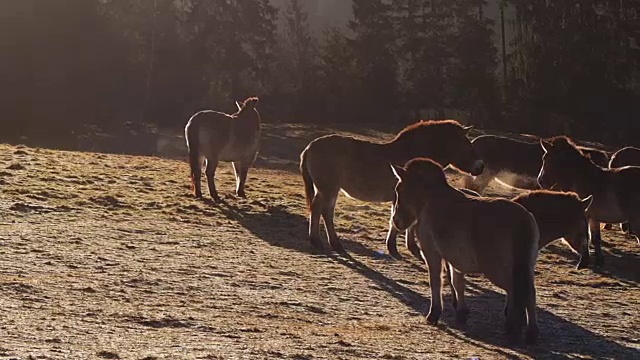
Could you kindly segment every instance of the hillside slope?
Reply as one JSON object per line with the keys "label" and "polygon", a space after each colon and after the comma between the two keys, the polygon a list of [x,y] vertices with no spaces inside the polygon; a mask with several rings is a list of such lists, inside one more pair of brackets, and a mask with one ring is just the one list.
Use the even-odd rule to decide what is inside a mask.
{"label": "hillside slope", "polygon": [[[423,317],[430,301],[426,268],[401,246],[405,261],[396,261],[379,255],[387,228],[389,204],[367,204],[340,196],[335,223],[352,258],[313,254],[306,238],[307,227],[302,187],[295,160],[309,139],[332,130],[284,125],[269,128],[265,135],[258,169],[250,170],[246,201],[232,196],[233,178],[230,164],[219,166],[218,189],[226,203],[214,205],[192,199],[188,189],[188,164],[175,154],[176,159],[50,150],[0,144],[0,358],[211,359],[330,359],[518,358],[546,359],[593,358],[629,359],[640,355],[640,290],[640,250],[636,242],[616,231],[604,233],[607,264],[601,273],[574,269],[576,258],[561,243],[541,253],[537,281],[541,338],[539,347],[509,349],[502,337],[504,295],[481,277],[470,277],[469,302],[472,312],[466,328],[455,327],[448,293],[445,300],[444,326],[428,326]],[[357,132],[378,137],[390,134]]]}

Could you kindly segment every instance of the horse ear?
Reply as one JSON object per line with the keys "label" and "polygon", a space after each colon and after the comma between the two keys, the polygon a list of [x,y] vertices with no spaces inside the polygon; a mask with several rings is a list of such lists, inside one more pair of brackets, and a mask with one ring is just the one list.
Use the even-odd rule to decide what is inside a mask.
{"label": "horse ear", "polygon": [[235,101],[236,107],[237,105],[238,110],[242,110],[242,107],[240,103],[241,102]]}
{"label": "horse ear", "polygon": [[591,205],[593,201],[593,195],[590,195],[585,198],[581,200],[581,202],[584,208],[585,212],[588,211],[588,210]]}
{"label": "horse ear", "polygon": [[401,181],[406,171],[403,167],[397,165],[391,164],[390,165],[390,166],[396,178],[400,181]]}
{"label": "horse ear", "polygon": [[540,144],[545,153],[549,152],[547,151],[553,148],[553,144],[550,142],[544,139],[540,139]]}

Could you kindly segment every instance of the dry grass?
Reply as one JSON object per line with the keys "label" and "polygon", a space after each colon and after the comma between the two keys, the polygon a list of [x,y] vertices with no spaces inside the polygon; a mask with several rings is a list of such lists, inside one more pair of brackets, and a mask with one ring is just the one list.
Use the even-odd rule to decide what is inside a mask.
{"label": "dry grass", "polygon": [[297,156],[310,139],[331,130],[288,125],[266,128],[259,168],[250,170],[246,201],[232,197],[233,179],[230,166],[223,164],[218,172],[218,188],[226,203],[217,206],[191,199],[188,189],[188,168],[178,152],[174,159],[61,151],[0,144],[0,358],[195,359],[317,359],[536,358],[546,359],[587,358],[631,359],[640,357],[640,290],[640,264],[638,244],[616,231],[604,232],[607,264],[601,272],[573,270],[577,259],[561,244],[544,251],[539,259],[537,280],[541,339],[537,347],[509,348],[502,337],[504,295],[481,277],[472,277],[469,291],[472,313],[466,328],[455,327],[448,294],[443,326],[429,327],[423,319],[430,299],[425,266],[407,255],[403,262],[379,255],[387,228],[388,204],[368,204],[340,197],[336,225],[352,258],[312,254],[306,238],[307,226],[301,180],[295,169]]}

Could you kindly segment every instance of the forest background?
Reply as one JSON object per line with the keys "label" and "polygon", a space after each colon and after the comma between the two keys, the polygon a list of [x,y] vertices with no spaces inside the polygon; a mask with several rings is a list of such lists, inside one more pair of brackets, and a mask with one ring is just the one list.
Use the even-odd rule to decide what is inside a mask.
{"label": "forest background", "polygon": [[[543,136],[561,134],[612,144],[639,144],[636,135],[640,127],[640,5],[634,0],[609,1],[599,0],[561,1],[529,0],[494,1],[476,0],[352,0],[338,9],[347,20],[343,26],[311,26],[308,11],[319,0],[5,0],[0,2],[0,137],[63,138],[76,135],[88,126],[106,130],[136,123],[179,130],[197,110],[208,109],[234,112],[234,101],[255,95],[261,98],[260,109],[264,122],[388,124],[395,127],[422,118],[454,118],[481,128],[512,132],[527,132]],[[489,7],[509,10],[509,18],[503,21],[486,13]]]}

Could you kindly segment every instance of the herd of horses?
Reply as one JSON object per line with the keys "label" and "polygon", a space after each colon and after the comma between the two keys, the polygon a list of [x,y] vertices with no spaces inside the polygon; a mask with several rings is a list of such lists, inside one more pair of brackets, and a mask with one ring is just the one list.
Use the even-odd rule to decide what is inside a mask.
{"label": "herd of horses", "polygon": [[[398,232],[404,232],[407,247],[413,255],[425,261],[429,270],[431,299],[427,322],[437,324],[442,312],[442,296],[441,281],[443,266],[448,274],[457,322],[465,323],[469,313],[465,300],[465,273],[480,273],[506,292],[505,331],[508,341],[517,341],[524,327],[526,343],[535,343],[539,335],[536,317],[535,265],[539,250],[554,241],[563,239],[580,258],[577,268],[590,267],[589,242],[594,245],[596,266],[604,265],[599,224],[628,223],[630,233],[640,225],[640,149],[631,147],[621,149],[612,155],[602,150],[579,146],[566,136],[521,141],[499,136],[485,135],[469,140],[469,128],[453,120],[430,120],[408,125],[389,142],[375,142],[334,134],[320,137],[310,142],[300,155],[300,168],[309,215],[309,241],[315,249],[325,249],[320,234],[320,219],[323,219],[330,249],[341,253],[345,251],[334,228],[334,212],[339,191],[350,197],[368,202],[391,202],[392,206],[386,243],[390,256],[400,258],[396,243]],[[212,200],[220,201],[213,178],[219,161],[231,161],[236,175],[236,195],[245,198],[244,186],[249,168],[257,157],[260,139],[260,116],[257,108],[258,98],[253,97],[237,103],[238,111],[233,114],[202,110],[191,117],[185,129],[191,172],[192,189],[197,198],[202,198],[200,181],[203,164]],[[512,199],[481,196],[484,190],[492,180],[528,191]],[[451,168],[464,175],[464,187],[456,188],[445,177],[445,168]]]}

